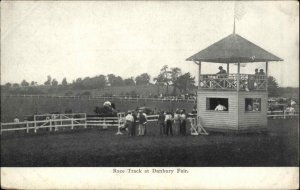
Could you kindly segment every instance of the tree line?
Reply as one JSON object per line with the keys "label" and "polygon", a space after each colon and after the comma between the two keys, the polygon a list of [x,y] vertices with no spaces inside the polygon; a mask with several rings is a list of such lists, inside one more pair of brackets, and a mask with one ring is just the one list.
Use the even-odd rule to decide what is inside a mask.
{"label": "tree line", "polygon": [[25,79],[20,82],[22,83],[6,83],[3,87],[7,89],[12,88],[24,87],[47,86],[53,87],[57,86],[64,87],[69,87],[75,89],[102,89],[106,87],[134,86],[135,85],[148,85],[153,84],[157,85],[158,89],[163,86],[167,86],[167,95],[169,92],[169,86],[173,86],[173,91],[169,93],[176,94],[178,92],[182,93],[186,93],[190,91],[195,88],[195,78],[189,72],[183,73],[181,69],[177,67],[173,67],[169,68],[168,65],[164,65],[160,70],[159,74],[153,78],[154,83],[151,82],[151,76],[147,73],[143,73],[135,77],[123,78],[119,76],[113,74],[103,75],[101,74],[94,77],[77,78],[71,82],[67,82],[67,78],[63,78],[60,83],[54,78],[48,75],[46,80],[43,84],[39,85],[36,81],[27,82]]}

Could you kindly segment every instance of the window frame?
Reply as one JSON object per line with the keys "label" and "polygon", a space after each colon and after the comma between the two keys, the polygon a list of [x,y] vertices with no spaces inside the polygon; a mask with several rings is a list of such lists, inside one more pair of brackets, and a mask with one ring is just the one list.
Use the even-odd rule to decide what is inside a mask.
{"label": "window frame", "polygon": [[[256,113],[261,112],[262,101],[260,100],[263,98],[245,98],[244,103],[245,103],[245,107],[244,111],[248,113]],[[251,102],[252,110],[248,110],[247,107],[248,104],[249,106],[249,103],[247,103],[247,100],[251,100]],[[259,108],[258,110],[254,110],[254,104],[257,103],[257,99],[259,103]]]}
{"label": "window frame", "polygon": [[[209,112],[227,113],[229,112],[229,98],[217,97],[206,97],[206,111]],[[226,107],[226,110],[215,110],[216,104],[215,107],[213,109],[209,109],[212,107],[211,103],[211,99],[219,99],[219,102],[221,98],[223,102],[224,101],[228,101],[227,102],[224,106]],[[214,100],[217,102],[218,102],[218,100]]]}

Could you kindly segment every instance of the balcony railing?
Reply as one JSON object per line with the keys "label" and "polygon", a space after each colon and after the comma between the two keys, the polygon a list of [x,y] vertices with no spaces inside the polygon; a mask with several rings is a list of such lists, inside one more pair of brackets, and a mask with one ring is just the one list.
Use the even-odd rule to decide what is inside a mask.
{"label": "balcony railing", "polygon": [[200,89],[209,89],[226,90],[247,91],[266,91],[267,89],[267,77],[264,75],[239,74],[204,74],[205,75],[200,75]]}

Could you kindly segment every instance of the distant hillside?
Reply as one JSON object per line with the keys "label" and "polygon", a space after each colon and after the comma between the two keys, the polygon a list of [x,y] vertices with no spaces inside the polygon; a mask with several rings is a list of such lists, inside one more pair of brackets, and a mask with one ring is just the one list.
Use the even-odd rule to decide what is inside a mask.
{"label": "distant hillside", "polygon": [[[40,86],[18,87],[12,87],[8,89],[2,88],[2,93],[15,94],[39,94],[58,95],[65,96],[63,95],[72,96],[88,95],[93,96],[107,96],[116,95],[133,96],[138,95],[142,97],[157,96],[162,93],[163,94],[167,93],[167,86],[159,86],[152,84],[147,85],[137,85],[129,86],[109,87],[105,87],[102,89],[75,89],[70,86],[60,86],[62,85],[54,86]],[[173,91],[173,87],[169,85],[168,91],[170,95]]]}
{"label": "distant hillside", "polygon": [[293,98],[297,100],[298,103],[299,101],[299,88],[289,87],[280,87],[278,90],[280,95],[279,96],[287,98]]}

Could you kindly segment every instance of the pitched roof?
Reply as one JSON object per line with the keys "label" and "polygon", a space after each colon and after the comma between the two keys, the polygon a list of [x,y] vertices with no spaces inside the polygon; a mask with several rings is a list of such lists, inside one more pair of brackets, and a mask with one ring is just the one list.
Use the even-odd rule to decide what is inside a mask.
{"label": "pitched roof", "polygon": [[242,37],[237,34],[232,34],[228,36],[215,43],[203,50],[188,58],[187,61],[201,61],[205,62],[226,63],[244,63],[254,62],[277,61],[283,61],[282,59],[272,54],[251,42]]}

